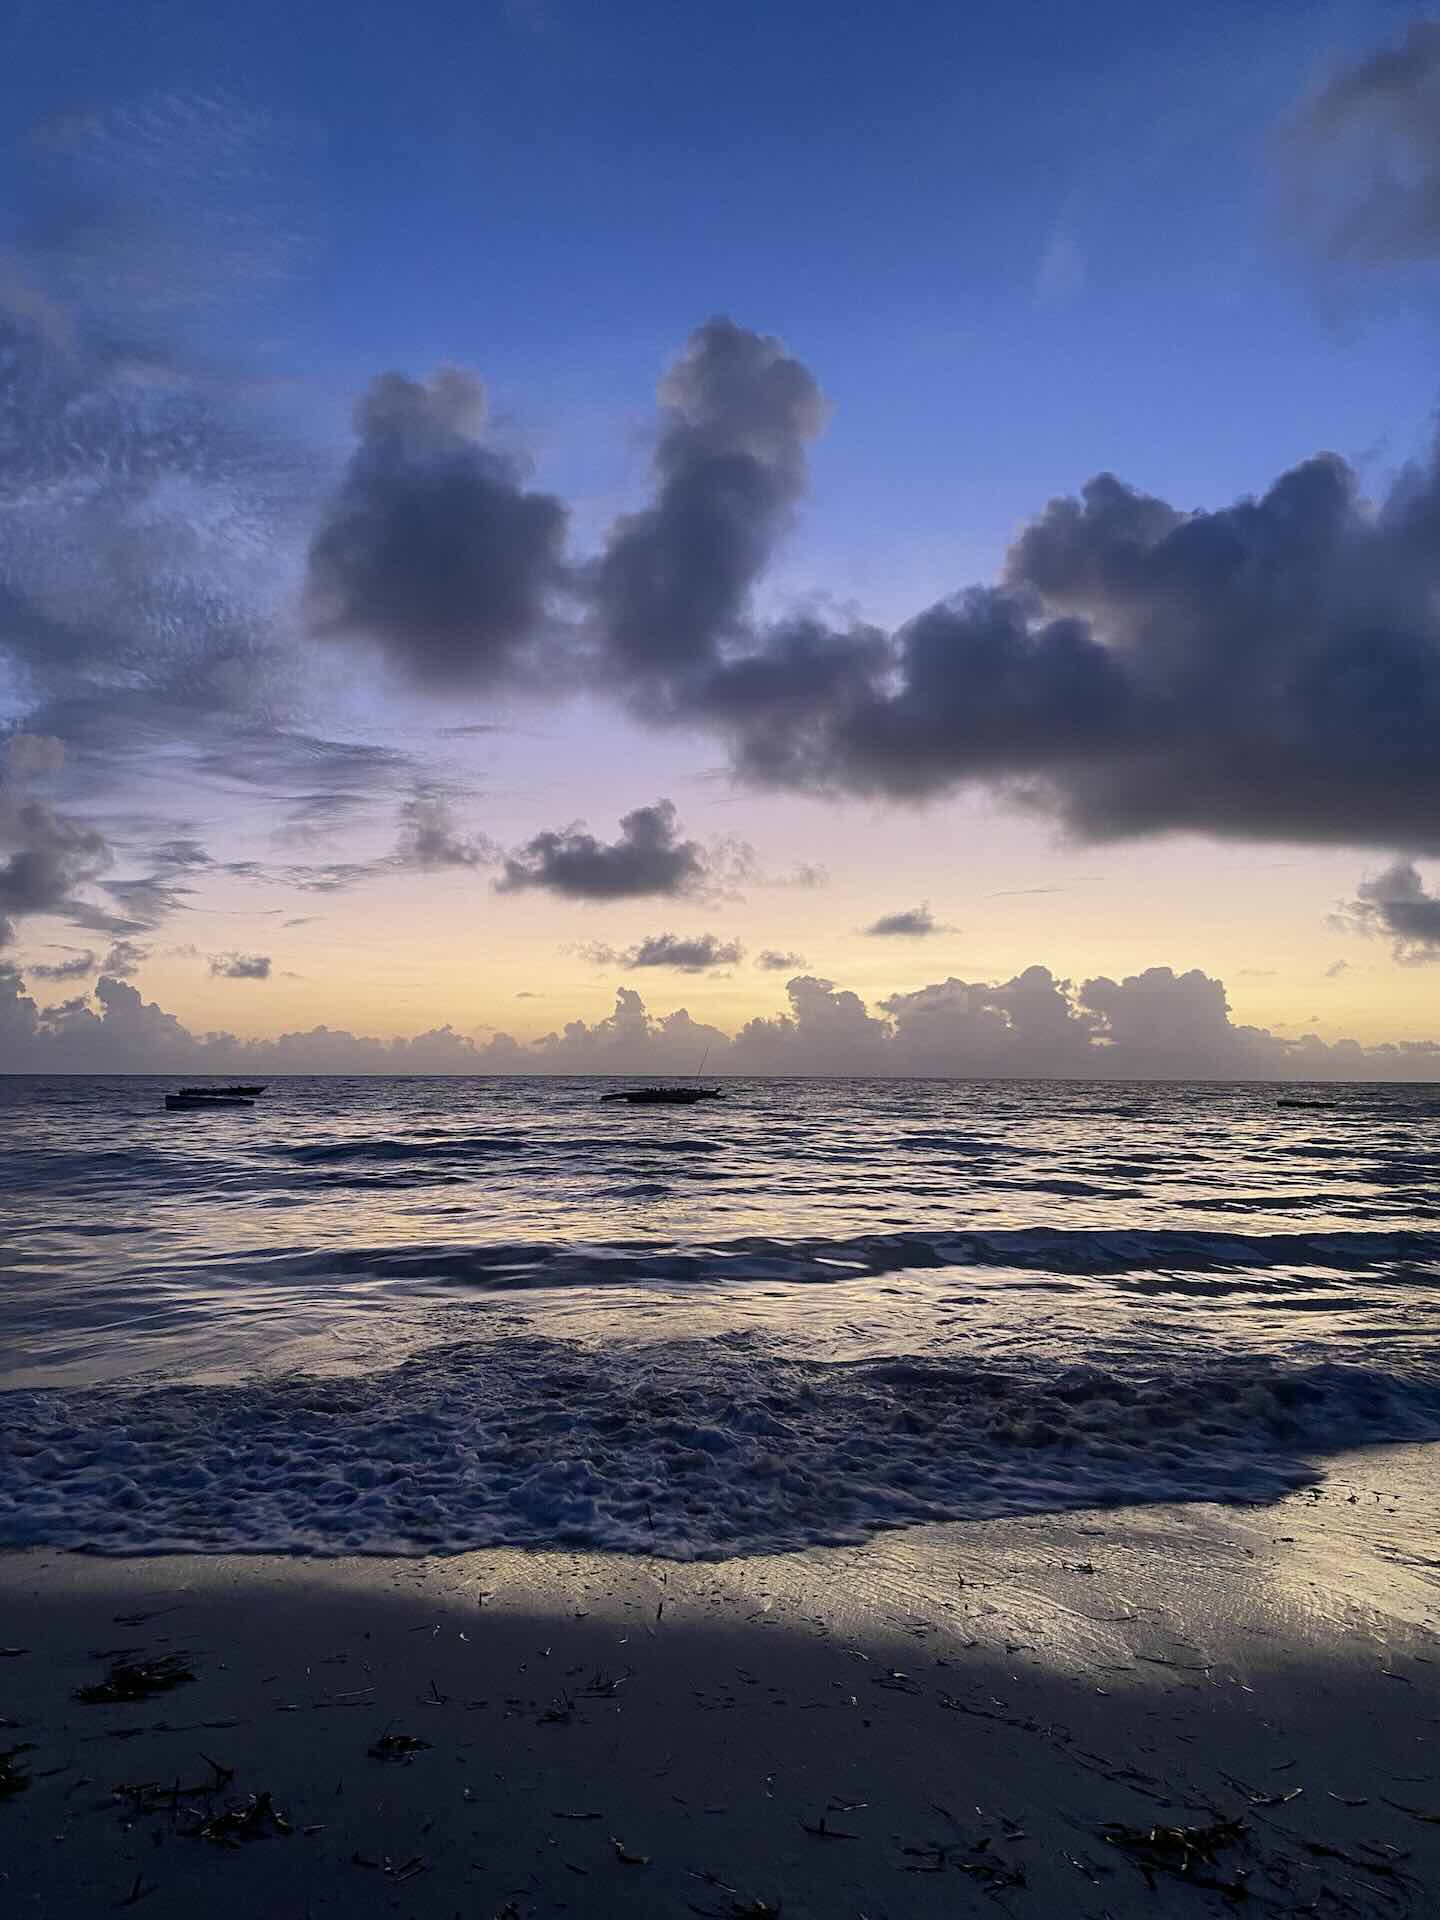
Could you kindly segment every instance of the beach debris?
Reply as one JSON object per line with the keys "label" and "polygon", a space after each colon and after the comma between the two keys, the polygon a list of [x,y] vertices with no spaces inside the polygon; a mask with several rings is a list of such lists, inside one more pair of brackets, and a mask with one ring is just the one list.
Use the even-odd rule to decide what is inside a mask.
{"label": "beach debris", "polygon": [[272,1793],[268,1790],[252,1794],[220,1811],[203,1816],[183,1830],[193,1836],[232,1848],[277,1834],[288,1838],[294,1833],[293,1824],[274,1805]]}
{"label": "beach debris", "polygon": [[369,1757],[385,1762],[409,1762],[417,1753],[431,1749],[431,1742],[405,1733],[387,1733],[367,1749]]}
{"label": "beach debris", "polygon": [[854,1840],[860,1838],[856,1834],[829,1826],[823,1813],[816,1824],[800,1821],[801,1829],[814,1837],[830,1840]]}
{"label": "beach debris", "polygon": [[618,1861],[628,1866],[644,1867],[650,1865],[650,1856],[631,1852],[621,1840],[611,1835],[611,1843]]}
{"label": "beach debris", "polygon": [[598,1811],[588,1811],[552,1810],[553,1817],[570,1821],[585,1822],[602,1819],[603,1815]]}
{"label": "beach debris", "polygon": [[[1380,1797],[1383,1803],[1406,1814],[1420,1823],[1440,1825],[1440,1812],[1430,1811],[1394,1801],[1383,1795]],[[1362,1802],[1346,1802],[1346,1804],[1365,1804]]]}
{"label": "beach debris", "polygon": [[1252,1808],[1271,1809],[1285,1805],[1303,1795],[1304,1786],[1296,1786],[1283,1792],[1268,1792],[1247,1786],[1243,1781],[1227,1774],[1221,1775],[1233,1789],[1242,1794]]}
{"label": "beach debris", "polygon": [[34,1749],[34,1743],[28,1742],[0,1751],[0,1797],[10,1796],[23,1790],[31,1784],[31,1775],[28,1768],[16,1764],[18,1756]]}
{"label": "beach debris", "polygon": [[590,1677],[585,1685],[577,1690],[584,1696],[600,1698],[614,1698],[628,1678],[633,1676],[629,1672],[619,1676],[611,1676],[597,1669]]}
{"label": "beach debris", "polygon": [[[1215,1866],[1217,1851],[1240,1842],[1247,1830],[1243,1819],[1221,1820],[1204,1825],[1186,1827],[1158,1825],[1140,1829],[1116,1822],[1106,1823],[1101,1830],[1103,1839],[1125,1853],[1137,1864],[1152,1891],[1157,1887],[1155,1873],[1161,1871],[1192,1880],[1197,1884],[1226,1891],[1224,1884],[1195,1873],[1196,1866]],[[1237,1880],[1229,1890],[1243,1892],[1243,1881]]]}
{"label": "beach debris", "polygon": [[423,1857],[416,1855],[397,1865],[387,1857],[383,1861],[381,1867],[382,1874],[398,1884],[403,1884],[426,1870],[428,1864]]}
{"label": "beach debris", "polygon": [[180,1654],[165,1654],[152,1659],[120,1658],[113,1661],[105,1678],[76,1689],[73,1697],[85,1704],[111,1704],[140,1702],[185,1683],[193,1682],[197,1676]]}

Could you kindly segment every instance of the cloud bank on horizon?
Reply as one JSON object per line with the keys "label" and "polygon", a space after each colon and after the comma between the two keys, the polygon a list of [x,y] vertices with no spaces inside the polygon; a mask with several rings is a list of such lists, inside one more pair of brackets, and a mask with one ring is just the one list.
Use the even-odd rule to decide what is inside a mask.
{"label": "cloud bank on horizon", "polygon": [[[719,315],[696,328],[658,383],[646,496],[585,553],[571,549],[571,513],[495,430],[484,382],[466,369],[377,373],[355,408],[355,446],[343,464],[294,446],[189,349],[173,316],[196,297],[187,246],[131,213],[77,231],[56,214],[0,274],[5,433],[0,439],[0,657],[8,690],[0,787],[0,949],[47,916],[100,937],[96,947],[28,969],[36,979],[76,980],[103,966],[97,1005],[14,1017],[13,1043],[53,1058],[148,1006],[125,982],[145,961],[144,938],[185,908],[212,869],[322,895],[350,890],[382,871],[469,872],[498,895],[544,894],[575,902],[714,898],[758,868],[687,836],[669,799],[634,806],[608,841],[582,823],[540,828],[507,850],[463,822],[416,752],[326,733],[300,696],[310,661],[369,662],[419,695],[605,700],[651,729],[718,739],[735,780],[753,790],[917,806],[978,787],[1088,843],[1175,833],[1377,850],[1392,863],[1350,903],[1349,924],[1384,935],[1407,963],[1440,957],[1435,901],[1414,861],[1440,847],[1440,448],[1371,496],[1352,463],[1322,449],[1225,508],[1199,509],[1155,497],[1107,472],[1037,508],[992,583],[961,587],[889,630],[817,606],[763,612],[775,561],[808,495],[810,456],[830,410],[816,374],[780,340]],[[1440,254],[1440,27],[1418,26],[1400,46],[1347,66],[1304,104],[1287,136],[1307,204],[1335,255],[1373,264]],[[222,869],[183,821],[136,826],[100,809],[140,762],[282,804],[291,854]],[[98,115],[70,159],[119,196],[131,171],[144,186],[183,141],[222,158],[217,192],[244,178],[256,129],[219,106],[169,102],[144,116]],[[1100,1028],[1140,1003],[1081,997],[1050,1039],[1101,1071],[1144,1048]],[[743,956],[719,934],[651,936],[611,952],[616,965],[705,971]],[[371,860],[299,856],[373,802],[395,809],[393,849]],[[821,1021],[846,1059],[861,1045],[828,987],[769,1038],[818,1059]],[[871,1020],[898,1062],[922,1011],[887,1002]],[[188,167],[181,211],[195,231],[238,232],[196,204],[206,170]],[[926,906],[881,916],[877,937],[940,933]],[[276,269],[237,246],[208,262],[214,282]],[[269,957],[235,950],[212,963],[217,978],[264,980]],[[154,1047],[206,1048],[151,1008]],[[755,965],[780,972],[792,956],[766,948]],[[1016,1009],[1002,999],[988,1011],[1011,1031]],[[1352,157],[1338,185],[1330,158],[1341,146]],[[32,1006],[11,969],[13,1007]]]}
{"label": "cloud bank on horizon", "polygon": [[1200,972],[1156,967],[1118,981],[1101,975],[1076,985],[1037,965],[1001,984],[947,980],[886,997],[872,1010],[858,995],[816,975],[797,975],[787,983],[787,1011],[750,1020],[732,1034],[696,1020],[684,1009],[652,1017],[638,991],[621,987],[611,1016],[590,1024],[578,1018],[526,1045],[502,1031],[481,1042],[447,1025],[388,1042],[322,1026],[255,1043],[224,1032],[197,1034],[123,980],[101,976],[92,1006],[77,998],[42,1011],[26,991],[20,970],[0,961],[0,1072],[310,1073],[693,1074],[701,1056],[716,1074],[866,1074],[899,1077],[1075,1077],[1116,1079],[1411,1080],[1440,1076],[1440,1039],[1369,1046],[1307,1035],[1291,1040],[1232,1021],[1223,983]]}

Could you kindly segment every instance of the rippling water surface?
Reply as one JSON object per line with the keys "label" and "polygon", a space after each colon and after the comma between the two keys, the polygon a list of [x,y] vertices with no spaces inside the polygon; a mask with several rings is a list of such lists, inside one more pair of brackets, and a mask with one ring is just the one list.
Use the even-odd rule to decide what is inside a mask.
{"label": "rippling water surface", "polygon": [[587,1079],[300,1079],[275,1083],[254,1109],[170,1115],[159,1080],[0,1080],[0,1544],[415,1551],[528,1541],[623,1546],[688,1556],[857,1539],[887,1525],[1143,1499],[1269,1497],[1312,1476],[1329,1451],[1362,1442],[1440,1437],[1440,1364],[1433,1325],[1440,1274],[1440,1088],[802,1081],[730,1082],[725,1100],[668,1111],[599,1104],[606,1084]]}

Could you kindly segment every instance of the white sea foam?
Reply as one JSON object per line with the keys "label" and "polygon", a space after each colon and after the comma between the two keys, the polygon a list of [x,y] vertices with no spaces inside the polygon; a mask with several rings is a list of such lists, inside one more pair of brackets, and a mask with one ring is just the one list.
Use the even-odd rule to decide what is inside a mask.
{"label": "white sea foam", "polygon": [[1440,1436],[1440,1382],[1332,1364],[1290,1369],[1241,1355],[1183,1367],[1001,1367],[903,1357],[834,1363],[797,1359],[757,1333],[600,1348],[532,1335],[446,1345],[384,1372],[340,1379],[293,1375],[255,1384],[10,1394],[0,1401],[0,1546],[38,1543],[111,1552],[261,1550],[319,1553],[456,1551],[502,1544],[576,1544],[689,1559],[857,1541],[878,1530],[923,1522],[1144,1501],[1270,1499],[1313,1478],[1323,1456],[1349,1444]]}

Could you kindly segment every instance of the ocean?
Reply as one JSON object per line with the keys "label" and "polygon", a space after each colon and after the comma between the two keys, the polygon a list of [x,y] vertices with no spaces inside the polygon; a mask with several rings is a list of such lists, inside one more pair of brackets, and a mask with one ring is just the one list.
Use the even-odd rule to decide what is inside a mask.
{"label": "ocean", "polygon": [[300,1078],[274,1082],[253,1110],[167,1114],[159,1078],[0,1078],[0,1543],[135,1552],[437,1553],[512,1543],[625,1549],[691,1559],[845,1542],[931,1521],[1171,1500],[1263,1501],[1315,1480],[1340,1448],[1440,1438],[1440,1087],[829,1080],[729,1081],[725,1100],[658,1111],[599,1103],[612,1082],[576,1078]]}

